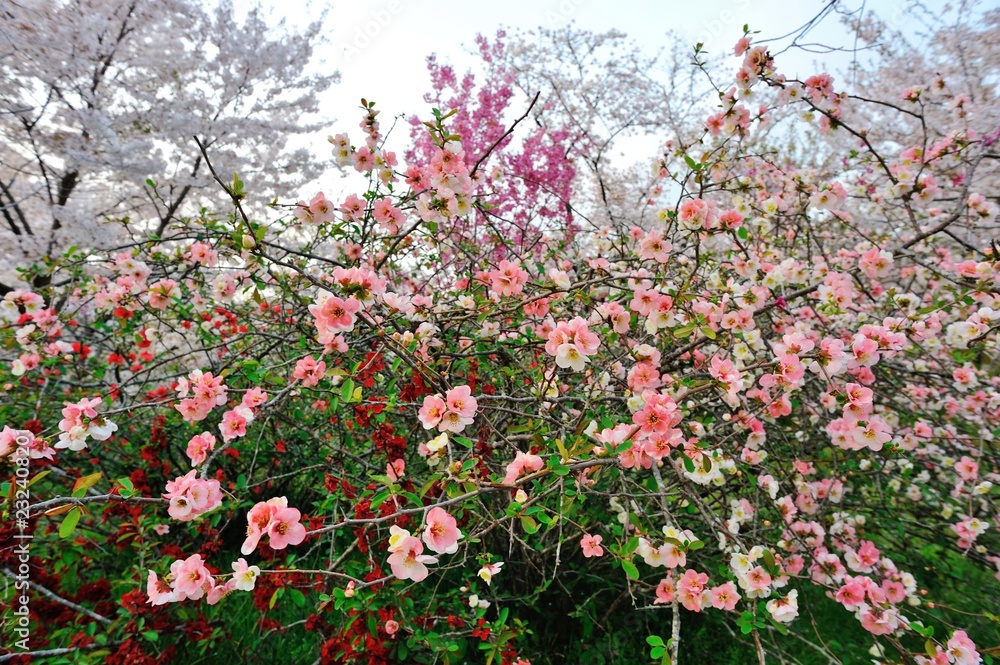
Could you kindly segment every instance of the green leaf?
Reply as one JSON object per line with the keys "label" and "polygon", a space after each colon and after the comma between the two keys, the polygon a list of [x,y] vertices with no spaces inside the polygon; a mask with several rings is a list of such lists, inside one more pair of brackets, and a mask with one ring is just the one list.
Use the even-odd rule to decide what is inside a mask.
{"label": "green leaf", "polygon": [[426,494],[435,484],[440,478],[439,474],[435,474],[421,487],[419,495],[422,499]]}
{"label": "green leaf", "polygon": [[772,575],[776,575],[778,571],[774,557],[772,553],[768,550],[764,550],[762,557],[764,561],[764,566],[768,573]]}
{"label": "green leaf", "polygon": [[42,471],[37,474],[27,483],[27,487],[29,488],[37,482],[43,478],[51,473],[51,469],[47,469]]}
{"label": "green leaf", "polygon": [[371,509],[376,510],[388,499],[391,494],[389,490],[386,490],[381,492],[374,497],[371,502]]}
{"label": "green leaf", "polygon": [[684,338],[691,335],[694,331],[697,325],[693,323],[690,323],[677,328],[673,332],[673,336],[676,338]]}
{"label": "green leaf", "polygon": [[661,638],[655,635],[651,635],[646,638],[646,643],[651,646],[665,646]]}
{"label": "green leaf", "polygon": [[637,567],[629,561],[625,560],[621,560],[621,566],[629,578],[635,580],[639,580],[639,571]]}
{"label": "green leaf", "polygon": [[562,460],[567,460],[571,458],[561,438],[557,438],[555,441]]}
{"label": "green leaf", "polygon": [[537,532],[540,528],[538,524],[532,517],[528,516],[521,516],[520,519],[522,527],[527,534],[533,534]]}
{"label": "green leaf", "polygon": [[76,527],[82,514],[82,510],[78,507],[74,507],[66,516],[60,525],[59,530],[59,536],[62,540],[68,538],[72,533]]}
{"label": "green leaf", "polygon": [[353,379],[347,378],[342,385],[340,393],[341,397],[344,402],[350,402],[352,396],[354,392],[355,385]]}

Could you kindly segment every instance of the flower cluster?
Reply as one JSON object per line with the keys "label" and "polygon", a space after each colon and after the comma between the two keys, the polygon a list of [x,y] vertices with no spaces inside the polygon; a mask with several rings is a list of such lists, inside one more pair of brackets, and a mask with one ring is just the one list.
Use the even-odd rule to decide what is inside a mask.
{"label": "flower cluster", "polygon": [[276,497],[264,502],[259,502],[248,512],[246,538],[240,550],[245,555],[251,554],[257,547],[260,540],[264,535],[268,535],[268,545],[275,550],[302,543],[306,536],[305,526],[300,523],[301,515],[298,509],[288,507],[286,497]]}
{"label": "flower cluster", "polygon": [[217,479],[205,479],[196,477],[197,470],[193,470],[184,475],[168,482],[163,497],[169,501],[168,513],[171,517],[180,521],[191,521],[222,504],[222,495],[220,483]]}
{"label": "flower cluster", "polygon": [[418,414],[420,421],[425,429],[437,427],[439,431],[459,433],[474,422],[478,406],[476,398],[471,396],[471,388],[467,385],[462,385],[448,390],[443,400],[439,395],[429,395],[425,397]]}

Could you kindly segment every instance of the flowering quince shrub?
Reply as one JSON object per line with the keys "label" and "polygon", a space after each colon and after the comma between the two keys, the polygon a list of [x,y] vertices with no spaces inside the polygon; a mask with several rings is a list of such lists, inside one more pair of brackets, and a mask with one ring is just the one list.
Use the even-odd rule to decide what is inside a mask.
{"label": "flowering quince shrub", "polygon": [[[218,184],[231,198],[229,213],[192,218],[175,232],[102,255],[76,251],[52,262],[45,287],[9,290],[0,303],[2,366],[3,573],[16,576],[15,533],[31,532],[32,645],[55,662],[155,663],[254,653],[270,662],[544,664],[575,624],[583,641],[623,620],[661,663],[703,660],[685,650],[685,626],[708,627],[744,649],[745,662],[818,657],[820,661],[973,665],[989,661],[997,646],[998,478],[1000,261],[997,245],[996,90],[974,102],[943,79],[921,82],[884,102],[846,93],[829,74],[793,80],[748,31],[734,48],[739,67],[691,142],[672,140],[654,165],[652,185],[630,214],[598,225],[572,203],[573,154],[557,146],[576,130],[540,126],[518,145],[502,117],[512,96],[511,79],[493,78],[482,96],[435,63],[436,91],[461,90],[414,131],[412,145],[392,146],[372,102],[363,101],[362,132],[331,137],[337,161],[356,174],[343,202],[317,192],[266,224],[245,212],[240,178]],[[798,131],[834,154],[832,169],[780,146]],[[900,137],[865,119],[870,106],[911,127]],[[968,603],[954,609],[931,593],[959,584]],[[483,40],[484,59],[501,57]]]}

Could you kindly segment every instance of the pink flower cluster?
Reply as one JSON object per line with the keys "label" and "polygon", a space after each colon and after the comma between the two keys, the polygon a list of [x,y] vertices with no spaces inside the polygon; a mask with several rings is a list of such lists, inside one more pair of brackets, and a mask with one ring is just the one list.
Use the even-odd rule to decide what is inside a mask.
{"label": "pink flower cluster", "polygon": [[394,525],[390,529],[390,537],[388,547],[390,554],[388,561],[393,574],[398,579],[419,582],[426,578],[429,573],[427,564],[437,564],[437,558],[423,553],[425,543],[431,551],[440,554],[454,554],[458,548],[458,542],[463,536],[457,525],[457,520],[438,505],[428,511],[425,517],[425,524],[421,539],[413,536],[406,530]]}
{"label": "pink flower cluster", "polygon": [[923,656],[916,656],[916,662],[920,665],[980,665],[983,661],[977,650],[974,642],[970,639],[965,631],[958,630],[954,632],[952,636],[947,642],[944,651],[934,644],[934,655],[928,659]]}
{"label": "pink flower cluster", "polygon": [[314,323],[317,329],[319,342],[325,346],[330,345],[339,345],[344,341],[341,333],[353,330],[358,313],[361,308],[361,303],[353,297],[348,297],[346,300],[334,295],[326,295],[320,301],[309,306],[309,311],[314,315]]}
{"label": "pink flower cluster", "polygon": [[577,371],[582,371],[589,357],[596,353],[600,345],[600,339],[596,334],[589,330],[589,323],[581,317],[576,317],[569,321],[558,321],[556,326],[548,335],[545,349],[548,354],[555,357],[557,366],[564,368],[571,368]]}
{"label": "pink flower cluster", "polygon": [[875,279],[889,277],[893,264],[893,256],[891,252],[873,247],[862,254],[858,262],[858,266],[861,271],[870,278]]}
{"label": "pink flower cluster", "polygon": [[213,479],[207,480],[196,477],[196,470],[192,470],[183,476],[167,482],[163,497],[169,500],[168,514],[173,518],[182,521],[190,521],[213,509],[222,503],[222,494],[219,480]]}
{"label": "pink flower cluster", "polygon": [[153,570],[148,571],[147,582],[147,590],[148,602],[154,606],[187,600],[198,600],[205,596],[209,605],[214,605],[235,590],[250,591],[254,589],[257,576],[261,574],[260,567],[248,565],[245,559],[241,558],[232,564],[233,577],[221,584],[215,579],[199,554],[195,554],[186,559],[174,561],[171,565],[169,575],[161,580]]}
{"label": "pink flower cluster", "polygon": [[845,391],[846,403],[844,404],[842,418],[833,421],[826,427],[834,445],[849,450],[861,450],[866,448],[878,452],[892,437],[891,428],[883,418],[873,415],[873,390],[856,383],[847,383]]}
{"label": "pink flower cluster", "polygon": [[669,395],[651,390],[646,390],[641,393],[642,405],[633,415],[632,422],[634,427],[630,429],[625,425],[619,425],[613,430],[605,430],[601,434],[605,442],[618,444],[624,442],[628,432],[637,429],[633,436],[634,444],[630,449],[620,454],[620,461],[625,468],[641,467],[649,469],[654,461],[662,459],[669,454],[671,450],[684,444],[683,432],[678,428],[682,419],[682,414],[677,404]]}
{"label": "pink flower cluster", "polygon": [[502,482],[507,485],[514,483],[518,476],[525,471],[533,472],[541,469],[543,465],[543,461],[540,456],[518,451],[513,461],[506,466],[506,474]]}
{"label": "pink flower cluster", "polygon": [[[5,425],[0,433],[0,460],[15,453],[16,450],[23,447],[27,449],[28,459],[54,459],[55,451],[43,438],[36,436],[28,430],[16,430]],[[27,440],[22,443],[18,440],[23,438]]]}
{"label": "pink flower cluster", "polygon": [[386,291],[386,280],[378,277],[376,273],[368,268],[361,266],[349,268],[335,268],[333,272],[333,278],[347,296],[354,298],[366,306],[372,305],[378,296],[383,295]]}
{"label": "pink flower cluster", "polygon": [[398,530],[402,534],[394,534],[390,541],[388,562],[394,576],[398,579],[419,582],[425,579],[429,573],[426,564],[437,564],[437,558],[423,553],[424,546],[420,539],[413,536],[399,527],[393,526],[392,529]]}
{"label": "pink flower cluster", "polygon": [[333,204],[328,200],[322,192],[318,192],[310,201],[308,204],[302,200],[298,202],[294,211],[294,216],[301,222],[315,224],[324,224],[335,220],[335,212]]}
{"label": "pink flower cluster", "polygon": [[629,303],[629,310],[646,317],[645,328],[649,334],[655,334],[660,330],[675,324],[675,318],[673,308],[674,302],[670,295],[661,293],[653,288],[644,288],[640,286],[633,291],[633,297]]}
{"label": "pink flower cluster", "polygon": [[520,261],[509,261],[505,259],[499,262],[498,267],[492,270],[487,274],[490,284],[491,291],[495,297],[499,297],[520,295],[529,278],[528,272],[521,267]]}
{"label": "pink flower cluster", "polygon": [[327,367],[325,362],[321,360],[317,361],[311,354],[299,360],[298,360],[292,375],[296,379],[302,382],[303,387],[315,387],[325,375]]}
{"label": "pink flower cluster", "polygon": [[256,417],[255,409],[267,402],[267,394],[260,389],[255,387],[245,393],[239,405],[224,413],[219,427],[223,438],[227,442],[246,435],[246,428]]}
{"label": "pink flower cluster", "polygon": [[175,407],[187,422],[196,422],[205,419],[215,406],[220,406],[226,404],[228,388],[224,385],[222,377],[215,377],[212,373],[199,370],[194,370],[186,377],[179,379],[176,388],[177,396],[182,399]]}
{"label": "pink flower cluster", "polygon": [[165,310],[170,303],[171,299],[180,296],[180,289],[178,283],[171,279],[161,279],[150,286],[147,292],[149,304],[153,308],[161,311]]}
{"label": "pink flower cluster", "polygon": [[243,554],[248,555],[256,549],[261,538],[266,534],[269,538],[268,543],[271,548],[276,550],[285,548],[289,545],[298,545],[305,539],[306,533],[305,528],[300,522],[301,514],[298,509],[288,507],[286,497],[276,497],[264,502],[258,502],[248,513],[248,521],[247,536],[241,548]]}
{"label": "pink flower cluster", "polygon": [[471,396],[471,388],[467,385],[462,385],[447,391],[444,399],[437,395],[429,395],[425,397],[418,416],[424,428],[429,429],[436,427],[443,432],[449,431],[459,433],[468,425],[473,424],[478,405],[476,398]]}
{"label": "pink flower cluster", "polygon": [[62,410],[63,419],[59,422],[60,440],[53,446],[58,449],[65,448],[75,451],[83,450],[87,446],[86,442],[88,437],[101,441],[108,439],[117,429],[117,425],[109,420],[100,416],[95,409],[103,401],[99,396],[91,399],[85,398],[76,403],[67,403]]}

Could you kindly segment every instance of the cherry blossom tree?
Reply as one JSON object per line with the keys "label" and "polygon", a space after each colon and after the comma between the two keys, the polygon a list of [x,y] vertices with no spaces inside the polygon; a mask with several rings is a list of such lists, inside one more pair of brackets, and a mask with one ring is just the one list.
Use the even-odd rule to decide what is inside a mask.
{"label": "cherry blossom tree", "polygon": [[[71,246],[105,248],[132,239],[160,236],[183,216],[195,215],[205,200],[206,185],[212,181],[193,136],[212,148],[219,169],[284,196],[319,174],[325,161],[302,150],[285,149],[296,135],[316,130],[317,95],[338,79],[337,73],[312,73],[313,50],[322,33],[322,16],[297,34],[273,23],[258,8],[244,13],[227,0],[210,9],[190,0],[87,0],[83,2],[30,0],[4,3],[0,45],[4,66],[0,120],[0,240],[6,247],[0,280],[8,291],[18,278],[15,268],[29,268],[33,262],[59,254]],[[45,278],[45,268],[26,280]]]}

